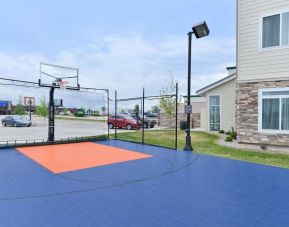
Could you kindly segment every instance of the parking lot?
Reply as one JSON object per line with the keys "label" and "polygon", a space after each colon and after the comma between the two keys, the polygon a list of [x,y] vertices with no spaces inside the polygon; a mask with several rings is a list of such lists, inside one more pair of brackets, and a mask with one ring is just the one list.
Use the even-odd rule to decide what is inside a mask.
{"label": "parking lot", "polygon": [[[102,135],[107,133],[107,124],[103,121],[91,121],[79,120],[55,119],[55,138],[79,137],[84,136],[91,136]],[[48,119],[46,118],[44,124],[44,120],[42,117],[32,116],[32,127],[4,127],[1,123],[0,128],[0,141],[23,140],[40,140],[42,139],[47,140],[48,130]],[[6,116],[2,115],[1,114],[0,119]]]}

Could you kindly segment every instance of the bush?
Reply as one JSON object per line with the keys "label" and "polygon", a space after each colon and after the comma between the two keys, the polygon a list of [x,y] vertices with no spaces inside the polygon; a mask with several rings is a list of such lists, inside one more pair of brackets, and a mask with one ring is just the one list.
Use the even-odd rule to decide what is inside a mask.
{"label": "bush", "polygon": [[230,136],[228,136],[225,138],[225,142],[232,142],[233,140],[234,139]]}
{"label": "bush", "polygon": [[268,146],[267,144],[262,143],[261,145],[260,143],[260,148],[263,150],[267,150]]}
{"label": "bush", "polygon": [[235,141],[237,138],[237,132],[234,131],[230,133],[230,135]]}
{"label": "bush", "polygon": [[180,121],[180,130],[186,130],[187,128],[187,122],[185,121]]}
{"label": "bush", "polygon": [[73,116],[78,117],[84,117],[84,112],[80,111],[79,111],[73,114],[75,115]]}
{"label": "bush", "polygon": [[228,131],[224,133],[227,135],[230,135],[231,133],[232,132]]}
{"label": "bush", "polygon": [[224,130],[220,130],[219,132],[220,134],[224,134],[226,132]]}

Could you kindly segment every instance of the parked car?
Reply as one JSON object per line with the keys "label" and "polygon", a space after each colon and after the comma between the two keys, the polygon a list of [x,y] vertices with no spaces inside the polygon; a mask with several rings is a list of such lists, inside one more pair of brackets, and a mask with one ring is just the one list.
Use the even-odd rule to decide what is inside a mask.
{"label": "parked car", "polygon": [[144,115],[147,117],[150,118],[158,118],[158,114],[156,113],[148,113]]}
{"label": "parked car", "polygon": [[[151,127],[149,128],[154,128],[154,127],[157,123],[155,119],[151,119],[151,118],[145,116],[144,118],[144,122],[143,124],[145,128]],[[137,116],[134,114],[129,115],[131,116],[135,119],[138,120],[139,124],[139,126],[142,126],[142,117],[138,116]]]}
{"label": "parked car", "polygon": [[127,114],[118,114],[116,115],[111,115],[108,119],[108,127],[111,129],[115,127],[121,128],[125,128],[129,130],[134,129],[138,129],[139,127],[138,121],[129,115]]}
{"label": "parked car", "polygon": [[14,116],[7,116],[2,119],[2,125],[5,126],[21,127],[20,126],[26,127],[30,127],[31,125],[31,121],[30,121],[24,117]]}

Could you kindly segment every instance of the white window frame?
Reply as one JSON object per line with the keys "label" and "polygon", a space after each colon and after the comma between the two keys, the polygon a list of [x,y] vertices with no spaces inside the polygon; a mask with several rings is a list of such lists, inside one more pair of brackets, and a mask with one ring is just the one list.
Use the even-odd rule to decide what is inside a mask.
{"label": "white window frame", "polygon": [[263,96],[263,92],[278,91],[289,91],[289,87],[285,87],[287,88],[269,88],[259,89],[258,100],[258,132],[272,134],[289,134],[289,130],[283,130],[281,129],[282,115],[282,108],[281,101],[278,102],[280,102],[279,109],[279,130],[267,129],[262,129],[262,115],[263,104],[262,100],[264,99],[277,98],[280,100],[283,98],[289,98],[289,95],[277,95],[267,96]]}
{"label": "white window frame", "polygon": [[210,127],[210,97],[213,96],[219,96],[220,102],[220,106],[219,104],[220,110],[220,129],[218,130],[222,130],[222,96],[219,94],[209,94],[208,97],[208,104],[207,102],[208,110],[208,131],[212,131]]}
{"label": "white window frame", "polygon": [[[284,10],[275,11],[271,11],[260,15],[259,18],[259,51],[268,51],[272,50],[285,49],[289,48],[289,43],[286,45],[282,45],[282,29],[283,23],[282,25],[283,19],[282,14],[284,13],[288,13],[289,11],[289,9],[282,9]],[[271,16],[279,14],[280,14],[280,35],[279,46],[269,47],[264,47],[263,49],[263,18]]]}

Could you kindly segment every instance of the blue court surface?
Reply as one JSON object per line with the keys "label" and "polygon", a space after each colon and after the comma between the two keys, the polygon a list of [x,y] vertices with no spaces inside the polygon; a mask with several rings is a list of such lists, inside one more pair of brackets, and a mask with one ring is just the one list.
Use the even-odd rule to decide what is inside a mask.
{"label": "blue court surface", "polygon": [[153,155],[149,158],[136,160],[57,174],[51,172],[15,149],[6,149],[0,150],[0,226],[167,226],[289,226],[289,170],[197,154],[193,153],[112,140],[99,142],[98,143]]}

